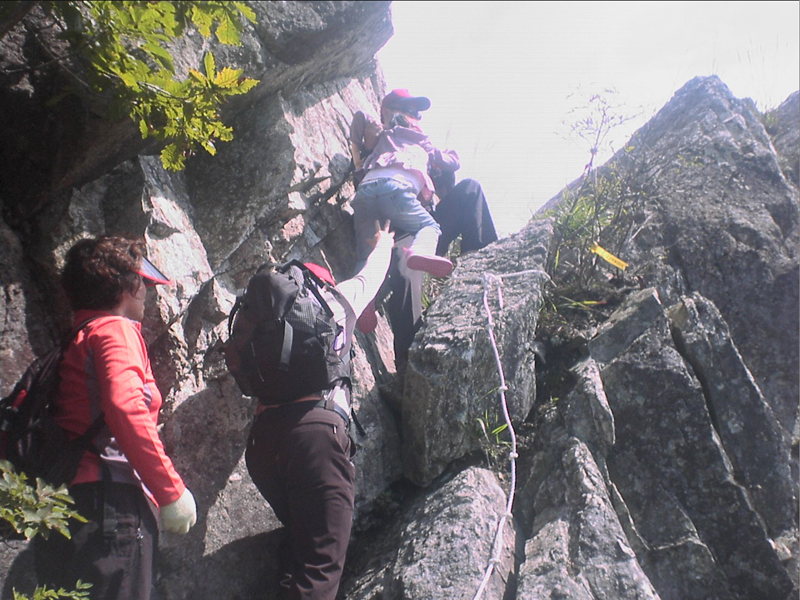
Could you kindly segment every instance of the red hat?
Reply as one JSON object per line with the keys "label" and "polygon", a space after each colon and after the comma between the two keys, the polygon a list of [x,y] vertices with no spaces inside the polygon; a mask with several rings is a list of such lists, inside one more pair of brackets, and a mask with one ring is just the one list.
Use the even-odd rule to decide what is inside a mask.
{"label": "red hat", "polygon": [[430,100],[426,97],[416,97],[412,96],[407,89],[395,89],[388,93],[384,98],[381,104],[381,110],[386,108],[407,109],[411,109],[415,112],[424,111],[429,109],[431,105]]}
{"label": "red hat", "polygon": [[304,263],[305,266],[320,279],[324,282],[330,285],[335,286],[336,284],[334,279],[330,272],[324,267],[317,265],[313,263]]}
{"label": "red hat", "polygon": [[160,284],[170,285],[175,283],[170,280],[146,258],[142,256],[140,269],[137,272],[142,278],[146,286],[154,286]]}

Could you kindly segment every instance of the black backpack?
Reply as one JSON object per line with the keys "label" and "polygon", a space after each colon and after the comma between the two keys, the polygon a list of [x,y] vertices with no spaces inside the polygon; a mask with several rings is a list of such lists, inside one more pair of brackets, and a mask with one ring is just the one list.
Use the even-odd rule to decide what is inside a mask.
{"label": "black backpack", "polygon": [[0,458],[9,461],[17,471],[25,473],[31,481],[40,478],[53,485],[69,484],[74,477],[81,458],[104,423],[104,418],[101,414],[82,436],[68,441],[66,433],[55,421],[53,401],[60,385],[59,368],[64,351],[79,332],[93,319],[89,319],[78,326],[61,346],[57,346],[31,363],[10,394],[0,401]]}
{"label": "black backpack", "polygon": [[336,321],[332,310],[321,293],[325,289],[341,302],[341,295],[335,288],[327,286],[298,260],[273,269],[263,265],[248,283],[245,293],[237,299],[228,319],[228,340],[222,345],[227,366],[244,395],[257,397],[265,404],[285,403],[330,388],[339,383],[350,386],[350,341],[344,330]]}

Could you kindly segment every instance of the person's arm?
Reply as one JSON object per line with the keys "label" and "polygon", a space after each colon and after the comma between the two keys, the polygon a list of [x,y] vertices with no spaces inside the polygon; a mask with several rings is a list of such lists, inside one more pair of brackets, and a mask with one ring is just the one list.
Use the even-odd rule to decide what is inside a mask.
{"label": "person's arm", "polygon": [[156,418],[151,411],[145,386],[148,358],[143,339],[132,323],[120,319],[110,321],[99,330],[92,348],[105,421],[126,457],[153,495],[158,505],[163,507],[180,499],[187,489],[166,453],[156,428]]}
{"label": "person's arm", "polygon": [[366,121],[366,115],[361,111],[357,111],[352,119],[350,127],[350,147],[355,168],[357,170],[361,168],[363,164],[364,156],[362,156],[362,152],[364,133]]}
{"label": "person's arm", "polygon": [[433,148],[433,151],[430,155],[431,164],[442,171],[451,172],[457,171],[460,167],[460,160],[456,151],[452,150],[441,150],[437,148]]}
{"label": "person's arm", "polygon": [[357,111],[354,116],[350,126],[350,148],[353,156],[353,160],[356,170],[361,169],[365,159],[375,148],[383,128],[375,119],[367,115],[361,111]]}
{"label": "person's arm", "polygon": [[388,220],[383,228],[376,227],[377,231],[373,239],[374,249],[367,259],[365,265],[356,276],[337,285],[336,289],[343,294],[352,307],[356,316],[360,315],[369,303],[374,299],[388,272],[394,240],[394,234],[389,231],[390,224]]}

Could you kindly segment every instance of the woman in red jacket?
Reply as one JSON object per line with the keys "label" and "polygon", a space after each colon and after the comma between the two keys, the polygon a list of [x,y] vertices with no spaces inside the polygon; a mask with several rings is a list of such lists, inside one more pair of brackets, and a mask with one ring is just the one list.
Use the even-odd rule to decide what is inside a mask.
{"label": "woman in red jacket", "polygon": [[76,324],[92,319],[78,334],[65,352],[60,368],[61,382],[56,404],[58,422],[73,438],[82,435],[102,414],[105,424],[93,439],[92,448],[84,454],[69,490],[76,503],[76,509],[89,523],[70,523],[71,539],[52,535],[49,540],[35,539],[36,570],[40,585],[72,587],[78,579],[93,584],[89,595],[96,600],[150,599],[154,559],[158,544],[158,512],[166,530],[185,534],[196,521],[196,503],[165,451],[156,429],[162,398],[155,382],[141,330],[147,286],[170,283],[144,256],[143,243],[110,236],[80,240],[68,251],[61,281],[73,310]]}

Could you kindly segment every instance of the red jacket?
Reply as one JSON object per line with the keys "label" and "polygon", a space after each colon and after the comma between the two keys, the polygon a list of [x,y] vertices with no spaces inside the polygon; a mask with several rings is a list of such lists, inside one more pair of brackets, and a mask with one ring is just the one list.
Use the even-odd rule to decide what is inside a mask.
{"label": "red jacket", "polygon": [[55,405],[57,422],[73,437],[81,436],[100,413],[104,414],[106,425],[94,439],[94,445],[101,455],[86,451],[72,484],[100,481],[102,477],[101,459],[109,469],[112,481],[142,485],[160,507],[177,500],[186,488],[166,452],[156,429],[162,398],[154,379],[140,323],[102,311],[80,310],[75,316],[75,325],[93,317],[99,317],[85,326],[65,352],[60,368],[61,382]]}

